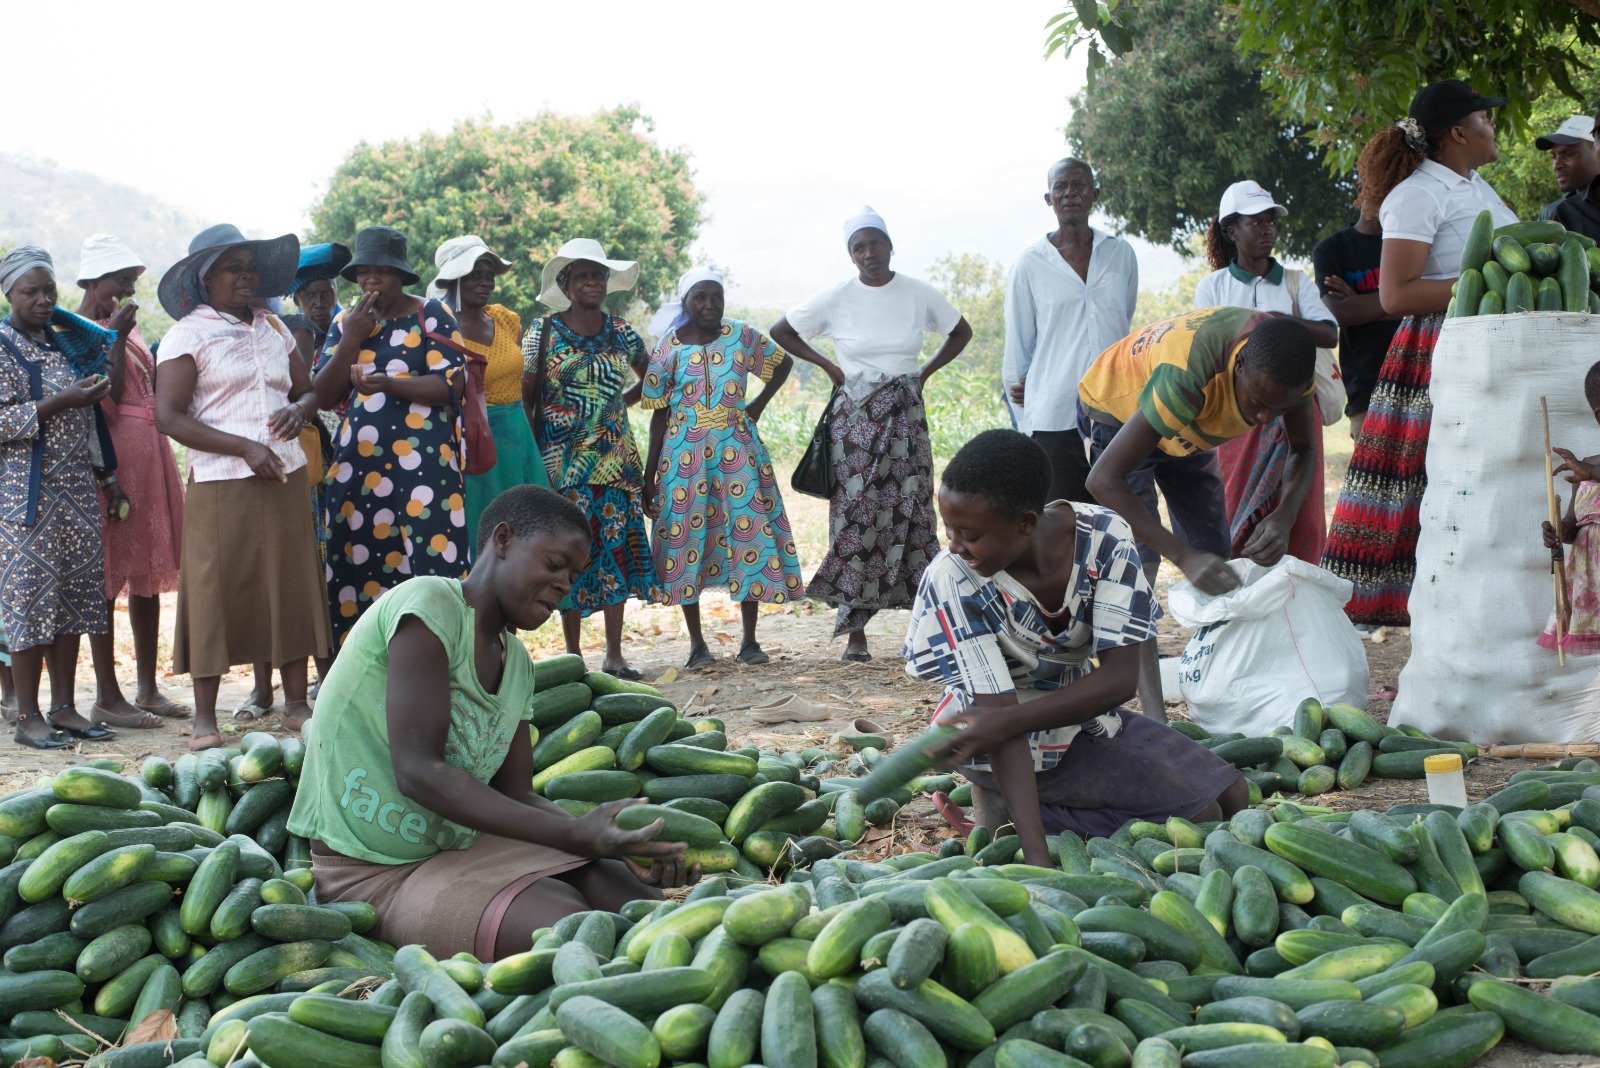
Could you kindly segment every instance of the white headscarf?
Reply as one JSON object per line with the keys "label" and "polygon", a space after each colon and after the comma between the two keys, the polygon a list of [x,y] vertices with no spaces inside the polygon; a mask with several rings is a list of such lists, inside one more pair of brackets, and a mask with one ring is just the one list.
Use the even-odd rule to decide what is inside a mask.
{"label": "white headscarf", "polygon": [[702,282],[714,282],[720,286],[724,284],[722,276],[711,267],[696,267],[685,273],[681,278],[677,289],[678,301],[665,303],[651,319],[648,328],[653,336],[660,338],[688,323],[689,316],[685,309],[684,304],[690,291],[696,285]]}
{"label": "white headscarf", "polygon": [[870,206],[863,206],[859,212],[844,223],[844,233],[848,249],[849,241],[857,231],[866,228],[875,228],[888,236],[888,231],[882,217]]}

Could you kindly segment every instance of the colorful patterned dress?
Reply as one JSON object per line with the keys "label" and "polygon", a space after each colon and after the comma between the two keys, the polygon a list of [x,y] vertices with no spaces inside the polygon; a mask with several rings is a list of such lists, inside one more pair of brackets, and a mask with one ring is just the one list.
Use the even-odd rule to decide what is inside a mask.
{"label": "colorful patterned dress", "polygon": [[521,384],[523,365],[520,344],[523,333],[519,315],[502,305],[489,305],[484,309],[495,325],[493,340],[486,347],[466,338],[467,348],[486,357],[485,392],[489,427],[495,444],[496,466],[481,474],[465,476],[465,496],[469,544],[476,555],[478,543],[478,519],[488,503],[505,490],[521,485],[549,486],[549,480],[522,401]]}
{"label": "colorful patterned dress", "polygon": [[89,440],[95,428],[90,408],[71,408],[40,422],[36,403],[69,386],[79,377],[63,353],[17,330],[8,319],[0,323],[0,607],[9,652],[46,645],[62,635],[105,632],[107,624],[101,509],[91,465]]}
{"label": "colorful patterned dress", "polygon": [[[469,563],[457,407],[411,404],[389,393],[353,394],[335,442],[327,477],[327,584],[335,647],[341,645],[360,614],[388,589],[413,576],[465,577]],[[441,377],[454,389],[466,365],[460,351],[423,337],[415,312],[379,323],[357,356],[359,364],[396,378]],[[441,302],[429,300],[424,307],[427,332],[463,344],[455,319]],[[331,358],[342,336],[343,313],[329,333],[318,369]]]}
{"label": "colorful patterned dress", "polygon": [[[1572,550],[1566,557],[1567,597],[1570,617],[1562,622],[1562,640],[1560,648],[1570,655],[1600,655],[1600,482],[1582,482],[1573,490],[1572,509],[1577,528]],[[1553,651],[1557,649],[1556,615],[1553,610],[1549,623],[1536,642],[1539,646]]]}
{"label": "colorful patterned dress", "polygon": [[745,409],[746,380],[751,373],[768,383],[785,356],[782,350],[763,334],[743,322],[724,319],[719,336],[707,345],[686,345],[671,331],[654,350],[644,384],[642,408],[672,410],[658,467],[662,505],[653,530],[654,562],[670,605],[694,604],[705,587],[726,586],[731,599],[785,603],[801,595],[804,586],[794,540],[768,453]]}
{"label": "colorful patterned dress", "polygon": [[155,360],[136,326],[126,339],[122,402],[105,399],[100,403],[117,455],[117,478],[130,504],[128,519],[104,523],[106,597],[113,600],[123,593],[146,598],[178,589],[183,511],[182,482],[169,440],[155,426],[153,383]]}
{"label": "colorful patterned dress", "polygon": [[545,371],[539,423],[535,430],[551,485],[580,507],[589,518],[592,539],[590,564],[560,608],[588,614],[635,597],[648,602],[663,598],[643,523],[641,465],[623,401],[629,370],[642,379],[647,371],[647,353],[641,337],[621,318],[607,315],[600,331],[591,337],[575,333],[557,316],[536,320],[523,340],[524,375],[537,376],[544,323],[554,324],[542,357]]}

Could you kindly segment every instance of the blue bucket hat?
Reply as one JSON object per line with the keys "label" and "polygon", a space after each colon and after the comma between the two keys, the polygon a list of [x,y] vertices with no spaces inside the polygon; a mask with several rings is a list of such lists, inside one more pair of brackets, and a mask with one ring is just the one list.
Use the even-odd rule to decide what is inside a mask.
{"label": "blue bucket hat", "polygon": [[243,245],[249,245],[257,260],[259,279],[256,298],[282,297],[294,279],[299,263],[299,240],[293,233],[270,239],[249,239],[233,224],[217,224],[201,232],[189,243],[189,253],[165,272],[158,286],[158,298],[162,306],[174,320],[179,320],[205,301],[200,269],[206,260],[227,249]]}

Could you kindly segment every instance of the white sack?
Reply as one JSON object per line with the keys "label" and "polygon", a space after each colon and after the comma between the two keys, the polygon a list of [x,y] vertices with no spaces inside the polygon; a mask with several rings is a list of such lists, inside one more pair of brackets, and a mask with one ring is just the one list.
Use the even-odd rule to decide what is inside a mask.
{"label": "white sack", "polygon": [[1292,723],[1295,709],[1308,696],[1327,704],[1341,702],[1366,707],[1368,671],[1363,642],[1343,610],[1352,593],[1351,583],[1294,557],[1287,557],[1269,569],[1242,559],[1229,562],[1241,579],[1242,588],[1214,597],[1202,593],[1185,580],[1171,586],[1168,597],[1170,613],[1184,626],[1199,628],[1190,639],[1179,666],[1180,686],[1191,719],[1212,733],[1239,732],[1249,736],[1266,736],[1275,727]]}
{"label": "white sack", "polygon": [[[1428,487],[1422,502],[1416,574],[1409,602],[1412,654],[1402,674],[1389,722],[1410,724],[1443,737],[1501,744],[1591,741],[1600,736],[1600,658],[1567,656],[1567,668],[1559,668],[1556,653],[1534,645],[1552,613],[1551,557],[1541,540],[1540,525],[1548,516],[1539,397],[1549,400],[1552,443],[1584,456],[1600,451],[1600,430],[1583,397],[1586,370],[1600,358],[1600,316],[1552,313],[1446,319],[1432,359],[1433,418],[1426,459]],[[1558,475],[1561,508],[1564,514],[1571,487]]]}

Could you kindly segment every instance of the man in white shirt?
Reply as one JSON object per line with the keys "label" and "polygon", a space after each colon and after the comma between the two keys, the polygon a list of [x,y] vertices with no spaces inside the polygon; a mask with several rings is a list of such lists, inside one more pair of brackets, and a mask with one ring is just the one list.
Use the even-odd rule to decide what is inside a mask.
{"label": "man in white shirt", "polygon": [[1049,498],[1095,503],[1086,486],[1090,465],[1085,444],[1077,428],[1078,385],[1094,358],[1129,334],[1138,290],[1138,270],[1134,252],[1128,242],[1090,227],[1088,219],[1099,194],[1091,167],[1079,160],[1065,157],[1049,169],[1044,199],[1055,215],[1058,227],[1022,252],[1008,277],[1005,298],[1004,383],[1021,429],[1044,447],[1053,466]]}

